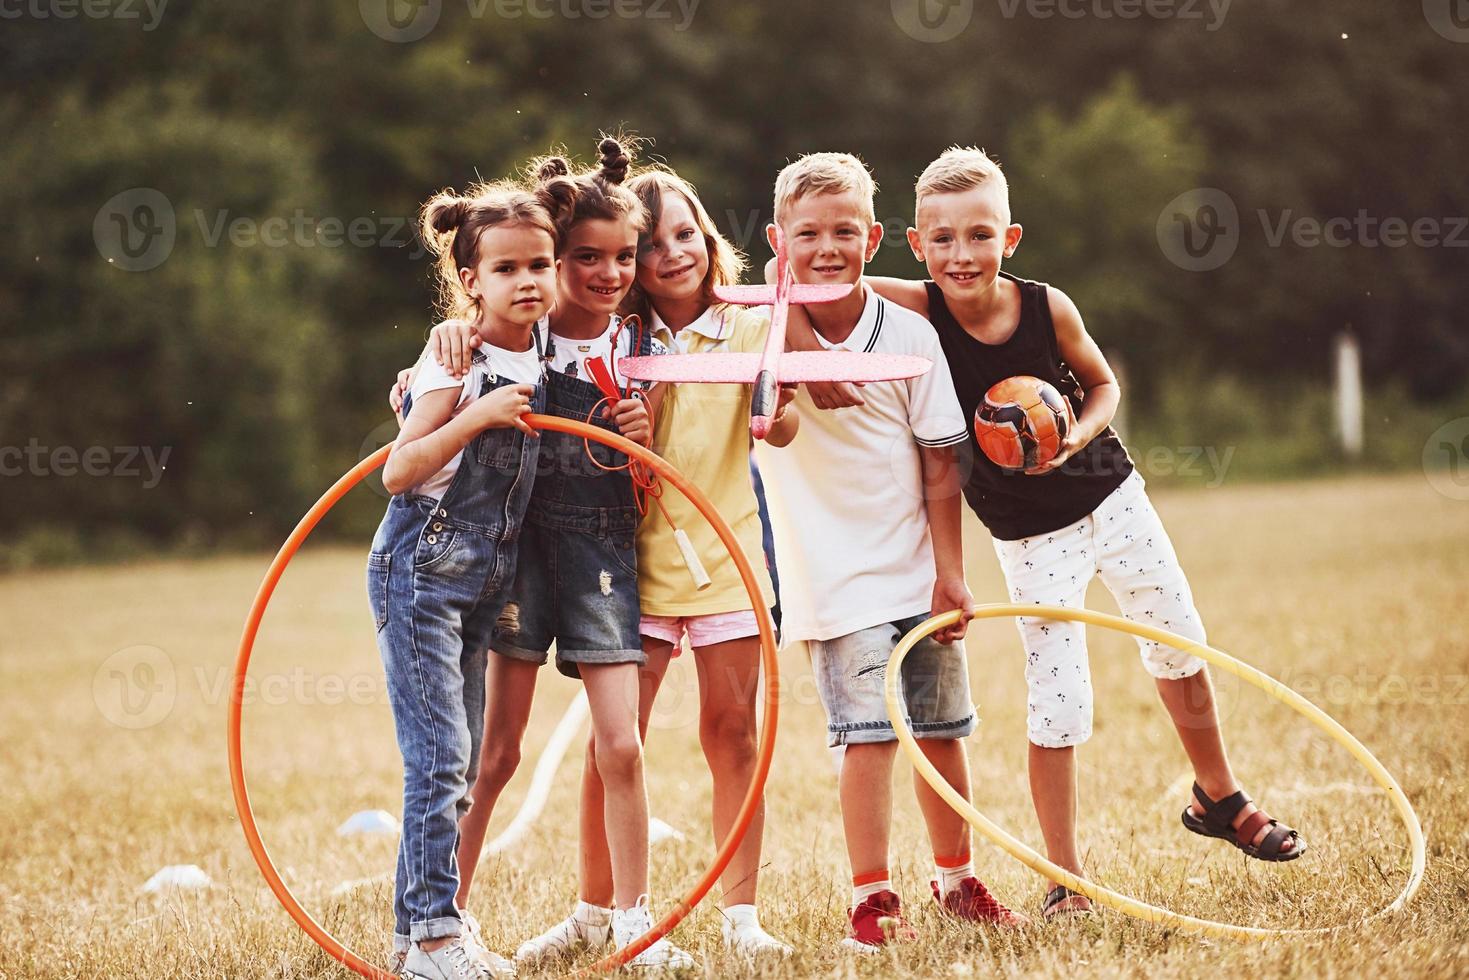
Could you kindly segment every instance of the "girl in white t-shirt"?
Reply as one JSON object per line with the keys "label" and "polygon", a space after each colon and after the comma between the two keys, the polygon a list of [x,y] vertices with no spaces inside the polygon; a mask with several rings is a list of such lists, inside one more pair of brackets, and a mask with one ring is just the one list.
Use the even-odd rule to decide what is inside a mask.
{"label": "girl in white t-shirt", "polygon": [[[626,698],[646,658],[640,642],[635,536],[638,521],[630,475],[615,470],[626,458],[604,446],[550,431],[542,436],[541,463],[521,542],[517,578],[491,643],[485,727],[498,733],[496,743],[487,746],[472,793],[475,802],[460,824],[461,903],[466,901],[495,802],[517,768],[538,671],[554,642],[558,669],[582,679],[589,698],[595,742],[591,757],[606,777],[597,798],[599,828],[604,826],[611,887],[598,941],[624,947],[653,927],[648,892],[648,822],[637,706]],[[622,185],[631,161],[622,142],[604,138],[599,167],[573,176],[568,162],[557,156],[539,162],[536,173],[543,183],[571,182],[576,199],[560,223],[558,301],[547,322],[547,413],[593,422],[646,446],[652,433],[648,401],[624,396],[607,404],[586,373],[586,361],[615,348],[620,356],[657,353],[647,332],[628,330],[616,312],[633,283],[638,241],[646,219],[642,203]],[[461,323],[436,327],[430,345],[451,375],[470,368],[483,341]],[[662,938],[631,960],[629,966],[679,968],[693,965],[693,957]]]}
{"label": "girl in white t-shirt", "polygon": [[481,750],[487,643],[509,593],[516,559],[516,538],[527,510],[537,468],[535,441],[522,415],[543,404],[535,326],[555,298],[555,199],[509,185],[480,185],[467,196],[441,192],[424,209],[424,236],[437,256],[444,308],[470,326],[484,343],[470,375],[460,381],[432,371],[423,372],[405,405],[406,417],[384,468],[383,483],[393,496],[373,543],[366,580],[404,769],[403,829],[394,890],[396,972],[406,976],[482,975],[510,970],[509,962],[485,949],[457,897],[458,814],[468,806],[467,786]]}

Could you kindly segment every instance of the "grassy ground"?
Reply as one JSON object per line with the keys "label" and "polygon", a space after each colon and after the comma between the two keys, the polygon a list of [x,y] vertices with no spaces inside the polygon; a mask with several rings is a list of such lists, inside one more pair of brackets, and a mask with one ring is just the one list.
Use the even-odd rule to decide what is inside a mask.
{"label": "grassy ground", "polygon": [[[1419,897],[1398,917],[1324,939],[1251,945],[1205,941],[1107,913],[1091,921],[1003,936],[957,928],[932,914],[925,902],[929,862],[912,793],[900,793],[895,836],[896,874],[924,943],[866,960],[838,954],[848,882],[821,712],[802,652],[789,650],[761,890],[765,923],[799,950],[774,976],[1082,975],[1445,976],[1469,974],[1469,816],[1464,744],[1469,734],[1469,645],[1459,625],[1469,600],[1469,505],[1440,497],[1417,476],[1163,493],[1156,498],[1191,577],[1214,643],[1307,692],[1378,754],[1416,804],[1429,838],[1429,874]],[[0,977],[345,977],[284,915],[253,866],[232,807],[225,758],[226,689],[242,618],[267,561],[262,556],[0,577],[0,777],[0,897],[5,925]],[[1406,877],[1406,836],[1357,763],[1295,714],[1231,680],[1219,681],[1231,752],[1252,793],[1311,839],[1311,854],[1291,866],[1266,866],[1178,827],[1187,769],[1129,639],[1092,632],[1097,735],[1082,753],[1083,835],[1092,875],[1122,891],[1192,914],[1263,926],[1346,924],[1393,899]],[[362,588],[363,549],[308,549],[286,574],[257,644],[244,742],[261,832],[289,883],[314,915],[371,959],[381,955],[390,925],[387,884],[334,894],[337,884],[390,869],[396,840],[337,837],[335,827],[355,810],[398,807],[399,763]],[[564,916],[571,903],[578,746],[561,768],[545,815],[514,854],[484,864],[472,906],[502,951]],[[1034,846],[1040,846],[1024,778],[1024,698],[1018,642],[1008,622],[974,627],[968,653],[983,724],[970,745],[980,809]],[[692,670],[672,674],[647,747],[653,813],[687,835],[655,848],[653,873],[662,907],[694,882],[711,853],[708,777],[698,750]],[[1043,881],[992,847],[977,844],[979,871],[1003,900],[1034,910]],[[675,935],[716,976],[745,969],[719,952],[717,915],[707,901]],[[162,865],[194,863],[209,872],[214,888],[165,899],[142,894],[139,886]],[[526,749],[533,760],[576,687],[547,670]],[[968,542],[972,588],[981,601],[1003,600],[1002,584],[983,533],[975,526]],[[509,789],[491,834],[508,821],[529,780],[529,764]],[[1092,605],[1115,608],[1098,586]]]}

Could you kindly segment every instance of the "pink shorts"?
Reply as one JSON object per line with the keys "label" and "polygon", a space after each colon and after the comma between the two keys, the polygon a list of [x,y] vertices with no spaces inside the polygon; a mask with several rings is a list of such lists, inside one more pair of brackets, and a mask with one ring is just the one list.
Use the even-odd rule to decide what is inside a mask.
{"label": "pink shorts", "polygon": [[642,615],[640,629],[642,635],[674,644],[676,655],[686,632],[692,647],[701,648],[728,641],[759,635],[758,623],[752,610],[681,617]]}

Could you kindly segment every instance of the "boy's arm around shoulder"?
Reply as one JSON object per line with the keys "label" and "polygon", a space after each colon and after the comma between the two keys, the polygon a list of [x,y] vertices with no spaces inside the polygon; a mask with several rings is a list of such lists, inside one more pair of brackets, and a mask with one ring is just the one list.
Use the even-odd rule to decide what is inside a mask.
{"label": "boy's arm around shoulder", "polygon": [[925,281],[876,276],[864,276],[864,280],[876,292],[884,298],[908,309],[929,320],[929,303],[927,286]]}

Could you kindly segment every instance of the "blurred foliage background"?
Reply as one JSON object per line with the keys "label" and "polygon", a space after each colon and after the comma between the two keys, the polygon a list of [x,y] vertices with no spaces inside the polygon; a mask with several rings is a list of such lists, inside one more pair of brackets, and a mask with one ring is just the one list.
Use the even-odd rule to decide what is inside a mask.
{"label": "blurred foliage background", "polygon": [[[1462,102],[1469,89],[1469,46],[1434,27],[1433,0],[1248,0],[1174,3],[1175,17],[1104,17],[1126,0],[1072,0],[1073,19],[1031,0],[921,0],[928,15],[966,18],[953,39],[912,28],[914,0],[348,0],[289,2],[94,0],[92,17],[67,0],[22,0],[0,19],[0,217],[0,446],[169,449],[162,479],[41,475],[29,464],[0,479],[0,565],[133,555],[141,548],[251,547],[274,542],[337,474],[391,436],[386,386],[418,354],[431,317],[428,265],[411,231],[416,207],[437,188],[504,174],[556,144],[589,157],[599,130],[627,130],[696,184],[716,220],[758,260],[776,170],[802,152],[835,148],[861,154],[879,180],[878,215],[892,230],[873,271],[920,276],[902,240],[916,174],[948,144],[982,144],[1003,163],[1026,237],[1009,269],[1066,288],[1124,370],[1128,437],[1133,449],[1204,447],[1233,451],[1229,479],[1291,477],[1343,469],[1331,432],[1332,342],[1344,330],[1359,338],[1368,392],[1364,468],[1416,465],[1430,431],[1469,410],[1469,283],[1469,174]],[[1159,243],[1169,204],[1196,187],[1219,189],[1238,210],[1236,251],[1218,269],[1182,269]],[[1291,222],[1357,217],[1433,221],[1443,242],[1389,247],[1355,230],[1349,245],[1301,244]],[[382,498],[359,492],[330,524],[332,532],[365,536],[381,513]],[[156,191],[165,205],[137,211],[138,188]],[[147,237],[168,221],[173,239]]]}

